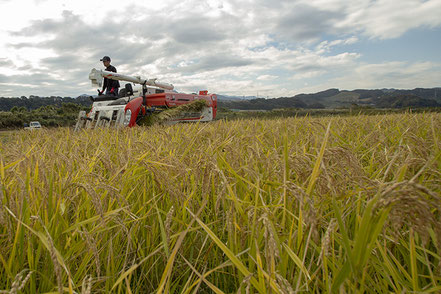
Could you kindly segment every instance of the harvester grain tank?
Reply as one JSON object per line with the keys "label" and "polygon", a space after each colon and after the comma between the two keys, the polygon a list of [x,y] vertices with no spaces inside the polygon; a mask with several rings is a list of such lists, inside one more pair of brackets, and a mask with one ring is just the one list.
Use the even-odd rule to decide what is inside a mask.
{"label": "harvester grain tank", "polygon": [[[149,79],[139,76],[131,76],[102,70],[92,69],[89,75],[92,85],[101,88],[104,78],[128,82],[123,89],[120,90],[119,96],[107,96],[103,95],[99,96],[91,97],[93,104],[90,112],[80,111],[75,129],[103,127],[131,127],[135,126],[146,117],[166,110],[172,108],[191,103],[197,100],[202,100],[206,101],[205,106],[201,109],[197,111],[188,111],[180,113],[178,116],[171,118],[171,122],[211,121],[216,117],[217,105],[217,98],[216,94],[209,94],[208,91],[201,91],[197,94],[188,94],[175,92],[172,84],[160,82],[155,79]],[[132,83],[139,86],[132,87]]]}

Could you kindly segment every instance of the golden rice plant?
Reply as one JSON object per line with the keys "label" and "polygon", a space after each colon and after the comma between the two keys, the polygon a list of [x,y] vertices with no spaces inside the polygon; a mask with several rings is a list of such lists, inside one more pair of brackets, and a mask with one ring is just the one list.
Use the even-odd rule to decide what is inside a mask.
{"label": "golden rice plant", "polygon": [[154,112],[149,115],[144,116],[138,123],[138,125],[143,126],[153,126],[151,125],[166,123],[181,117],[187,113],[200,113],[208,104],[207,100],[202,99],[198,99],[189,103],[183,104],[179,106],[171,108],[159,110],[158,112]]}
{"label": "golden rice plant", "polygon": [[2,137],[0,144],[0,293],[277,293],[309,292],[314,293],[391,293],[441,293],[441,114],[407,114],[313,118],[309,117],[263,120],[253,119],[119,129],[105,129],[74,132],[70,128],[49,129],[38,132],[17,131]]}

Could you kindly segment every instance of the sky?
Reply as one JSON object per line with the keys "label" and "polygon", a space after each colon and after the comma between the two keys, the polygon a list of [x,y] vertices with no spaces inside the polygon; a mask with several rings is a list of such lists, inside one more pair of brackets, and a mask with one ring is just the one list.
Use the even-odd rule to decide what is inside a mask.
{"label": "sky", "polygon": [[173,0],[151,1],[114,0],[96,1],[0,0],[0,97],[15,97],[35,95],[71,97],[97,93],[87,77],[92,68],[104,69],[100,58],[108,54],[119,73],[141,76],[174,84],[177,91],[185,92],[203,90],[224,95],[271,97],[291,96],[302,93],[311,93],[333,88],[352,90],[359,89],[441,87],[441,0],[210,0]]}

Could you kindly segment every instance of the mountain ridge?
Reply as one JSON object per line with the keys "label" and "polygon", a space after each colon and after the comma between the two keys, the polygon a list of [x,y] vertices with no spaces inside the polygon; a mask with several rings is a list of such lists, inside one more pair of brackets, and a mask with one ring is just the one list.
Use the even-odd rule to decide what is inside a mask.
{"label": "mountain ridge", "polygon": [[334,108],[351,107],[355,105],[360,106],[384,108],[415,107],[437,107],[441,106],[441,87],[436,87],[432,88],[396,89],[368,89],[340,90],[336,88],[332,88],[314,93],[306,94],[302,93],[289,97],[283,97],[266,99],[260,98],[245,100],[231,100],[227,101],[219,99],[220,107],[243,110],[270,110],[280,108]]}
{"label": "mountain ridge", "polygon": [[[245,110],[270,110],[280,108],[340,108],[351,107],[355,105],[359,106],[383,108],[416,107],[441,107],[441,87],[435,87],[433,88],[397,89],[368,89],[340,90],[336,88],[332,88],[314,93],[303,93],[288,97],[268,98],[261,98],[254,96],[233,96],[218,94],[218,106],[223,108]],[[65,103],[71,103],[83,106],[90,106],[91,102],[87,95],[81,95],[75,98],[55,96],[42,97],[31,95],[28,97],[0,97],[0,111],[9,111],[15,107],[30,110],[36,109],[43,106],[54,105],[60,106]]]}

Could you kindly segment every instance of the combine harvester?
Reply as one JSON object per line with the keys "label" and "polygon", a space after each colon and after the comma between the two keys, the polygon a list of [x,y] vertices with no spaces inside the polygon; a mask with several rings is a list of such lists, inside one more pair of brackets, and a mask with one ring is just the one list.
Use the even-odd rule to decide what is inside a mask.
{"label": "combine harvester", "polygon": [[[103,70],[92,69],[89,77],[94,87],[102,87],[104,78],[129,82],[120,91],[119,96],[111,96],[101,95],[95,97],[91,96],[93,103],[92,108],[90,112],[80,111],[75,128],[77,130],[84,128],[88,129],[102,127],[132,127],[137,125],[141,122],[150,117],[173,108],[179,109],[183,109],[169,118],[169,122],[211,121],[216,117],[217,105],[217,98],[216,94],[208,94],[208,91],[200,91],[199,94],[187,94],[175,92],[173,85],[159,82],[155,79],[146,79],[139,76],[130,76]],[[142,85],[135,92],[131,83]],[[205,103],[198,103],[197,101],[205,101]],[[190,106],[195,104],[195,108]]]}

